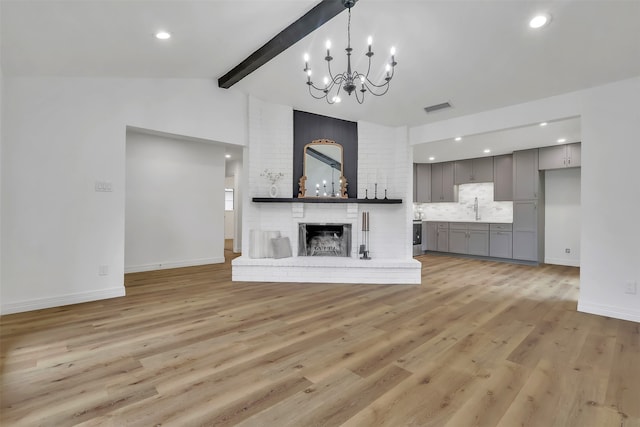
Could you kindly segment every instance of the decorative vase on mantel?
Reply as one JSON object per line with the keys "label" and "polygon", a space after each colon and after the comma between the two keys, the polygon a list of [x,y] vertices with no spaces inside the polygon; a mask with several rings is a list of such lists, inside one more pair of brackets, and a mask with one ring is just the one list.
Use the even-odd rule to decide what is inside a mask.
{"label": "decorative vase on mantel", "polygon": [[278,189],[277,182],[285,175],[281,172],[277,173],[269,171],[269,169],[265,169],[261,176],[265,177],[271,184],[269,190],[269,195],[272,199],[278,197],[279,191],[279,187]]}
{"label": "decorative vase on mantel", "polygon": [[277,198],[279,190],[277,185],[276,183],[272,183],[269,190],[269,196],[272,198]]}

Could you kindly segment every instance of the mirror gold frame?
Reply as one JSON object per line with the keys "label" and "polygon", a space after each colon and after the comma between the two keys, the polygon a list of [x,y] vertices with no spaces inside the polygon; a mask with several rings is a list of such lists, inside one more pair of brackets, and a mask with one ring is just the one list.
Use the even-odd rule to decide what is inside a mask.
{"label": "mirror gold frame", "polygon": [[[344,166],[343,155],[344,151],[342,145],[332,140],[324,139],[319,139],[305,145],[303,155],[303,174],[299,181],[299,198],[348,198],[346,189],[348,184],[344,175],[343,164]],[[324,186],[320,187],[320,179],[315,185],[315,194],[307,194],[313,191],[313,188],[306,189],[307,181],[310,175],[317,177],[317,174],[306,168],[311,167],[311,162],[306,160],[313,159],[320,160],[320,163],[325,163],[326,167],[331,170],[331,177],[327,174],[325,179],[321,179]],[[339,149],[339,159],[335,159],[321,152],[320,148],[334,147]],[[338,173],[338,178],[333,174]],[[338,180],[337,184],[335,181],[336,177]],[[326,187],[329,183],[329,188]]]}

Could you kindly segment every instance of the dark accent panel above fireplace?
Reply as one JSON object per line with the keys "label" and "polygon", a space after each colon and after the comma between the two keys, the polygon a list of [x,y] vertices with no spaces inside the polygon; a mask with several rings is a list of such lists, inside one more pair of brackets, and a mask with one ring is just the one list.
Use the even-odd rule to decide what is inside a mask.
{"label": "dark accent panel above fireplace", "polygon": [[293,187],[292,192],[294,197],[299,193],[298,179],[303,175],[303,166],[304,146],[314,140],[321,139],[327,139],[335,141],[343,146],[343,165],[344,175],[348,183],[347,194],[349,198],[357,198],[358,135],[357,123],[315,114],[294,110],[294,139],[293,162]]}

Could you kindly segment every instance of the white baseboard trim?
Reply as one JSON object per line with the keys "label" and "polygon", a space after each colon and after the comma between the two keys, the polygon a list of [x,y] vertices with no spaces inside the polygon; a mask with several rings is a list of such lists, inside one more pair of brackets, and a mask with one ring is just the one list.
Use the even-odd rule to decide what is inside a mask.
{"label": "white baseboard trim", "polygon": [[188,260],[169,262],[156,263],[130,266],[125,266],[124,271],[126,273],[144,272],[149,271],[168,269],[203,265],[224,263],[225,261],[224,257],[216,257],[212,258],[208,258]]}
{"label": "white baseboard trim", "polygon": [[117,287],[104,289],[96,291],[85,292],[69,294],[54,297],[37,299],[3,304],[1,308],[1,314],[3,315],[56,307],[100,300],[125,296],[125,285]]}
{"label": "white baseboard trim", "polygon": [[575,260],[559,258],[545,258],[544,263],[547,264],[559,265],[576,267],[580,267],[580,262],[579,260]]}
{"label": "white baseboard trim", "polygon": [[577,311],[581,312],[604,316],[618,319],[631,321],[640,323],[640,312],[630,310],[630,309],[594,303],[578,301]]}

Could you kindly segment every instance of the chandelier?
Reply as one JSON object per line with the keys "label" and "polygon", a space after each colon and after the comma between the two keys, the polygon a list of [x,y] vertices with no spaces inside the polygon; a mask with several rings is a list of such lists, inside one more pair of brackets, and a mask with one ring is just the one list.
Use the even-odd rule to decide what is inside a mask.
{"label": "chandelier", "polygon": [[314,84],[311,78],[312,72],[309,66],[309,55],[305,53],[304,57],[305,65],[304,71],[307,75],[307,83],[310,95],[317,99],[324,99],[330,104],[341,102],[340,93],[340,88],[344,89],[350,96],[353,92],[357,101],[361,105],[364,101],[365,93],[368,92],[375,96],[381,96],[387,93],[397,63],[395,60],[395,48],[391,47],[391,56],[390,60],[386,65],[384,81],[379,84],[372,82],[369,77],[371,69],[371,59],[374,54],[372,50],[372,37],[368,37],[368,50],[365,54],[368,58],[368,65],[366,75],[356,71],[352,71],[351,62],[351,57],[352,49],[350,45],[351,8],[354,6],[357,0],[342,0],[342,4],[348,9],[348,25],[347,29],[348,41],[346,50],[347,60],[347,70],[340,74],[334,75],[331,70],[331,62],[333,58],[330,54],[331,43],[327,40],[326,47],[326,55],[325,59],[327,63],[329,77],[324,77],[324,87],[319,87]]}

